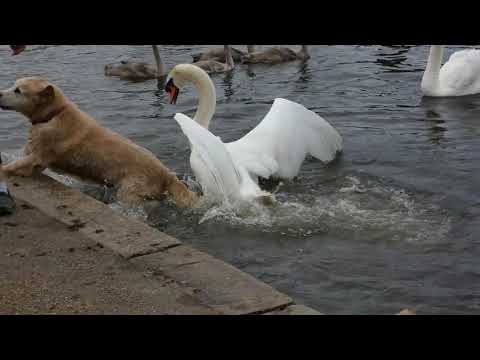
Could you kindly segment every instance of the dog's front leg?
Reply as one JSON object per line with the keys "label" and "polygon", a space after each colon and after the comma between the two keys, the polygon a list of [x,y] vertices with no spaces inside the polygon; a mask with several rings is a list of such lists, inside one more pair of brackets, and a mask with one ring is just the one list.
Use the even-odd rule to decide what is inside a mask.
{"label": "dog's front leg", "polygon": [[4,172],[7,176],[23,176],[27,177],[32,175],[35,172],[39,172],[43,171],[46,167],[42,165],[40,161],[38,161],[37,157],[32,154],[23,158],[3,166],[2,168]]}
{"label": "dog's front leg", "polygon": [[24,148],[24,155],[29,156],[27,155],[31,155],[33,151],[33,147],[31,142],[29,141]]}

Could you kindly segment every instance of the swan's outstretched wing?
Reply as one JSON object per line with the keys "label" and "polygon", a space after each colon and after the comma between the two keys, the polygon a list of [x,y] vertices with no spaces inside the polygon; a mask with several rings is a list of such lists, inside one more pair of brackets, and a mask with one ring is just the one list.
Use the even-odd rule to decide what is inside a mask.
{"label": "swan's outstretched wing", "polygon": [[333,160],[337,152],[342,151],[342,139],[338,132],[326,121],[315,113],[296,103],[285,99],[277,98],[265,118],[252,130],[242,138],[226,145],[236,163],[246,168],[251,174],[267,178],[271,176],[283,178],[292,178],[297,175],[305,157],[309,154],[324,162]]}
{"label": "swan's outstretched wing", "polygon": [[439,75],[442,86],[455,93],[468,94],[478,92],[480,89],[480,50],[474,49],[468,49],[453,53],[448,60],[442,67]]}

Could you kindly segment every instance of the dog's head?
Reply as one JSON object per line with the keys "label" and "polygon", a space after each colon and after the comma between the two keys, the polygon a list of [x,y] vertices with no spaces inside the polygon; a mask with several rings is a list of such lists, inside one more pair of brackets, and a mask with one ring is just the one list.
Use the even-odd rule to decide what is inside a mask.
{"label": "dog's head", "polygon": [[54,105],[55,101],[60,95],[60,91],[46,80],[39,78],[23,78],[16,81],[14,86],[8,89],[0,91],[0,108],[4,110],[13,110],[21,113],[30,118],[36,114],[47,111]]}

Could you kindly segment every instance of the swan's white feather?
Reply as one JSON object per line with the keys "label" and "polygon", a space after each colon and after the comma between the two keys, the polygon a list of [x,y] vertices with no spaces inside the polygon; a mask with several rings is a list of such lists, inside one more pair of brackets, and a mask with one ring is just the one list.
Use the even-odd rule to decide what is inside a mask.
{"label": "swan's white feather", "polygon": [[451,54],[449,60],[447,61],[454,61],[458,60],[462,58],[466,58],[473,59],[479,56],[480,50],[476,49],[463,49],[465,50],[460,50],[455,52]]}
{"label": "swan's white feather", "polygon": [[480,91],[480,50],[473,49],[469,49],[456,52],[451,55],[449,59],[442,67],[439,74],[439,80],[440,86],[444,88],[444,92],[453,95],[464,95],[476,93]]}
{"label": "swan's white feather", "polygon": [[197,179],[202,186],[204,193],[209,196],[220,197],[237,200],[257,197],[265,194],[250,177],[245,169],[237,166],[223,142],[209,131],[201,126],[194,120],[183,114],[177,113],[174,118],[180,126],[182,130],[189,140],[192,152],[191,153],[190,161],[192,169]]}
{"label": "swan's white feather", "polygon": [[332,161],[338,152],[342,150],[342,139],[338,132],[326,121],[318,115],[299,104],[282,98],[276,98],[270,110],[261,122],[247,134],[239,140],[226,144],[227,148],[237,163],[247,169],[250,174],[267,178],[271,176],[290,179],[297,175],[305,157],[309,154],[324,162]]}

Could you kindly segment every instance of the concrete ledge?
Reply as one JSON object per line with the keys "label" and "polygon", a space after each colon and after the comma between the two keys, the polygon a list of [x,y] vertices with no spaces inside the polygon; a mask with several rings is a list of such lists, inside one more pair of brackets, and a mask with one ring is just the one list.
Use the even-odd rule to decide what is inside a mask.
{"label": "concrete ledge", "polygon": [[[320,314],[306,307],[294,305],[291,298],[277,291],[270,286],[224,262],[194,249],[140,221],[133,220],[116,213],[106,205],[82,193],[76,189],[70,188],[45,175],[40,175],[34,178],[9,178],[11,191],[14,197],[39,210],[48,217],[63,225],[73,238],[75,234],[103,247],[122,257],[123,267],[132,272],[122,286],[136,296],[148,296],[150,303],[156,295],[159,302],[168,301],[167,305],[145,307],[145,313],[176,313],[231,314],[237,315],[244,314],[293,315],[302,314],[307,315]],[[56,237],[56,234],[41,231],[42,238]],[[63,231],[63,237],[58,241],[66,243],[71,240]],[[31,224],[29,231],[40,233],[40,229]],[[55,270],[61,272],[64,264],[59,263]],[[19,216],[26,216],[23,212],[28,207],[19,209]],[[125,312],[125,306],[120,306],[118,312]],[[141,313],[141,307],[136,306],[135,311]],[[169,288],[168,297],[165,288]],[[15,234],[8,235],[13,238]]]}
{"label": "concrete ledge", "polygon": [[142,222],[126,218],[116,213],[106,205],[84,194],[78,190],[66,186],[45,175],[40,175],[33,178],[24,178],[16,177],[10,179],[12,196],[27,202],[41,211],[76,230],[86,235],[93,240],[116,252],[127,259],[132,257],[155,252],[181,244],[178,240],[155,229]]}
{"label": "concrete ledge", "polygon": [[36,208],[16,198],[19,211],[12,215],[0,217],[0,314],[171,314],[220,314],[199,301],[193,293],[166,277],[157,276],[153,279],[141,272],[135,270],[133,265],[110,250],[95,243],[79,232],[73,232],[64,224],[46,215]]}
{"label": "concrete ledge", "polygon": [[132,259],[131,262],[137,265],[144,271],[148,271],[154,274],[169,277],[185,286],[192,288],[202,303],[224,314],[253,314],[266,312],[277,308],[286,306],[293,303],[291,298],[277,291],[268,285],[239,270],[228,264],[190,247],[182,245],[165,251]]}

